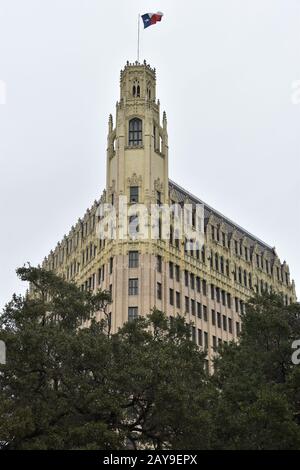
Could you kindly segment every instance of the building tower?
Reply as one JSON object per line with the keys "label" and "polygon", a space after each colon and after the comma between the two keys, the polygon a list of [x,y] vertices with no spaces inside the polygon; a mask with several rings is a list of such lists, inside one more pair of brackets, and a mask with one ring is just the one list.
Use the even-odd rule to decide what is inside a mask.
{"label": "building tower", "polygon": [[[148,315],[154,306],[163,311],[171,318],[178,315],[184,316],[186,323],[191,325],[192,339],[207,351],[208,365],[219,343],[237,339],[241,328],[241,313],[244,309],[245,303],[253,294],[274,291],[280,294],[286,305],[296,301],[295,283],[290,278],[289,268],[286,262],[281,262],[274,248],[259,239],[169,179],[168,172],[168,139],[166,114],[160,115],[160,103],[156,98],[156,72],[147,63],[127,63],[120,75],[120,98],[116,106],[116,119],[109,117],[106,166],[106,188],[102,195],[76,224],[43,262],[43,267],[54,271],[69,281],[73,281],[84,290],[107,290],[111,292],[112,302],[109,306],[112,332],[116,332],[124,323],[140,315]],[[116,227],[121,228],[125,221],[119,217],[119,199],[126,196],[133,214],[140,203],[150,211],[150,204],[191,204],[193,208],[200,203],[204,208],[204,245],[201,250],[187,251],[185,240],[175,238],[171,219],[169,238],[161,238],[130,236],[121,239],[117,230],[117,238],[99,239],[97,228],[99,208],[103,203],[110,203],[117,213]],[[129,215],[128,219],[136,220],[134,215]]]}

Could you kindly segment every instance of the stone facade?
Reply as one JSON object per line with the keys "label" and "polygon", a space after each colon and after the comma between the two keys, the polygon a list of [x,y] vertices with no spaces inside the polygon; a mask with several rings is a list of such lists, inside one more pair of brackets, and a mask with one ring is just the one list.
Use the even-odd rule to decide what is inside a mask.
{"label": "stone facade", "polygon": [[[44,268],[53,270],[69,281],[73,281],[83,289],[110,290],[113,299],[110,307],[112,331],[117,331],[127,319],[139,315],[147,315],[155,305],[169,316],[184,315],[187,323],[191,323],[193,339],[201,346],[208,348],[208,360],[220,342],[236,339],[241,327],[240,313],[244,307],[244,302],[255,292],[261,293],[265,289],[279,292],[287,304],[296,301],[295,284],[290,279],[289,268],[286,262],[281,263],[275,250],[249,233],[169,179],[168,172],[168,139],[166,113],[161,118],[160,104],[156,97],[156,71],[147,64],[127,63],[120,76],[120,100],[116,106],[116,119],[114,127],[112,115],[109,119],[106,170],[106,188],[102,195],[78,222],[43,262]],[[177,240],[171,235],[171,240],[155,239],[99,240],[96,229],[99,219],[98,208],[100,203],[110,203],[118,210],[119,196],[127,196],[131,203],[143,203],[149,210],[151,204],[204,204],[204,247],[200,250],[186,252],[184,240]]]}

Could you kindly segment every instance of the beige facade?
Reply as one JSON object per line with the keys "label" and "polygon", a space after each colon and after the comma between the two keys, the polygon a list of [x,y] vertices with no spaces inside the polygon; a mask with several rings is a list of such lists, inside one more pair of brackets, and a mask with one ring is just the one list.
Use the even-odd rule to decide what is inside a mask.
{"label": "beige facade", "polygon": [[[261,292],[266,289],[280,292],[287,304],[296,301],[295,286],[290,277],[288,265],[279,260],[276,251],[210,207],[170,180],[168,174],[168,139],[166,114],[161,115],[159,102],[156,97],[156,71],[146,64],[127,63],[120,76],[120,100],[117,104],[115,124],[111,115],[109,121],[106,169],[106,188],[100,200],[95,202],[92,206],[43,262],[43,267],[54,270],[68,280],[76,282],[82,289],[111,290],[112,302],[110,307],[112,331],[116,331],[123,323],[137,315],[147,315],[155,305],[169,316],[184,315],[187,323],[191,323],[193,339],[201,346],[208,348],[209,359],[219,342],[236,339],[241,326],[240,314],[245,301],[255,292]],[[181,204],[204,205],[204,245],[200,250],[186,251],[184,239],[175,240],[171,219],[170,240],[152,238],[99,240],[97,225],[99,221],[99,203],[111,203],[118,213],[120,196],[127,196],[133,211],[137,203],[143,204],[150,210],[150,204]],[[117,227],[123,223],[117,218]]]}

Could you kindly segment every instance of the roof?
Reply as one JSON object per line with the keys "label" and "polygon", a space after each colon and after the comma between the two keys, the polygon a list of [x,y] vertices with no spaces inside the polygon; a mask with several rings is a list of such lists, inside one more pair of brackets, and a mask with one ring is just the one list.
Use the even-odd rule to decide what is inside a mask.
{"label": "roof", "polygon": [[207,224],[208,219],[212,214],[220,223],[224,223],[228,232],[231,233],[235,230],[241,234],[241,236],[246,236],[249,240],[251,245],[258,244],[262,249],[267,251],[274,255],[275,255],[275,249],[270,246],[246,230],[210,206],[203,201],[192,194],[173,181],[169,179],[169,190],[174,190],[176,194],[178,202],[182,202],[188,197],[192,203],[204,205],[204,209],[205,223]]}

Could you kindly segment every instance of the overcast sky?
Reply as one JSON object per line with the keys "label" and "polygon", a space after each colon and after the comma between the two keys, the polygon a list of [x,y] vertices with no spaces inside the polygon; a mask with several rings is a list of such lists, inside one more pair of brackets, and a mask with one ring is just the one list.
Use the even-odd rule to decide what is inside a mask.
{"label": "overcast sky", "polygon": [[147,1],[53,0],[0,0],[0,99],[6,84],[6,104],[0,104],[0,307],[9,300],[13,292],[24,292],[24,287],[16,278],[15,269],[28,261],[36,266],[101,193],[105,184],[105,155],[108,114],[114,112],[119,93],[119,72],[127,60],[136,61],[137,14],[159,10],[165,13],[162,22],[141,32],[141,57],[157,69],[158,95],[168,117],[170,178],[272,246],[276,247],[281,260],[287,260],[299,291],[300,282],[299,219],[300,171],[300,104],[292,104],[292,84],[300,79],[300,0],[190,0],[185,2],[174,0]]}

